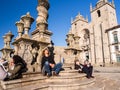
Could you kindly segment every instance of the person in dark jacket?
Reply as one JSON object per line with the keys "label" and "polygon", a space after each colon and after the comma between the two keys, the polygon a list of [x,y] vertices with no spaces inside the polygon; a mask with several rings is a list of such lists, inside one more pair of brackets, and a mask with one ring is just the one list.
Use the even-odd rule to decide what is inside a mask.
{"label": "person in dark jacket", "polygon": [[84,64],[82,64],[78,61],[80,60],[75,60],[74,67],[74,69],[79,70],[79,72],[86,73],[88,75],[86,76],[89,80],[89,78],[94,78],[94,76],[92,76],[93,66],[87,61],[84,62]]}
{"label": "person in dark jacket", "polygon": [[43,55],[41,63],[41,70],[43,75],[46,75],[46,73],[48,77],[52,76],[52,72],[53,70],[53,75],[56,75],[56,77],[59,73],[62,67],[63,63],[64,62],[61,62],[57,64],[56,64],[54,60],[50,55],[50,53],[48,49],[46,49],[43,51]]}
{"label": "person in dark jacket", "polygon": [[27,65],[23,59],[19,56],[18,55],[14,55],[11,62],[10,63],[9,68],[7,73],[9,74],[7,76],[4,80],[4,81],[16,79],[22,78],[22,73],[27,71]]}

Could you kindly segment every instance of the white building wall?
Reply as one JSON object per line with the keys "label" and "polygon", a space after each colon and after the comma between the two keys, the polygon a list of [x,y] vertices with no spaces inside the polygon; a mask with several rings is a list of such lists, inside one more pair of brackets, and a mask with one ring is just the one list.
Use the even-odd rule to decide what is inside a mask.
{"label": "white building wall", "polygon": [[116,56],[117,52],[116,53],[115,46],[116,44],[113,44],[114,41],[113,32],[117,31],[118,32],[117,37],[118,35],[118,41],[119,43],[117,45],[119,46],[119,50],[120,52],[120,27],[115,29],[114,29],[110,31],[108,31],[109,38],[110,46],[111,60],[113,62],[117,62]]}

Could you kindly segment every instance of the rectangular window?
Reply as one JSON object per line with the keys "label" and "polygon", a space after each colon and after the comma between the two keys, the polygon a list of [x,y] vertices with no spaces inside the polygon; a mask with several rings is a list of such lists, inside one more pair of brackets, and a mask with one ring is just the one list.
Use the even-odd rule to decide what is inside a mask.
{"label": "rectangular window", "polygon": [[117,62],[120,62],[120,54],[117,54],[116,56]]}
{"label": "rectangular window", "polygon": [[114,43],[118,43],[118,38],[117,34],[113,34],[114,38]]}
{"label": "rectangular window", "polygon": [[115,46],[115,51],[119,51],[119,46],[117,46],[119,45]]}

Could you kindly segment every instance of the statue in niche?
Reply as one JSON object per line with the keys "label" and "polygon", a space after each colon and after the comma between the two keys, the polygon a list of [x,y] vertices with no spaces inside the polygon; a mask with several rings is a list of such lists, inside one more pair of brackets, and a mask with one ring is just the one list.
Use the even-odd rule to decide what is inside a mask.
{"label": "statue in niche", "polygon": [[38,46],[34,46],[34,45],[33,43],[32,48],[33,48],[31,52],[32,56],[32,60],[31,63],[33,70],[33,72],[37,71],[35,70],[36,68],[36,64],[38,55],[39,47]]}

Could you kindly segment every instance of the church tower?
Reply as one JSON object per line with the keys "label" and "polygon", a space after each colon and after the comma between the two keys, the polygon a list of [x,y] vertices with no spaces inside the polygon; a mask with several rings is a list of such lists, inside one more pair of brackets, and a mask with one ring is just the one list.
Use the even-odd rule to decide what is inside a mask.
{"label": "church tower", "polygon": [[95,22],[99,23],[102,22],[100,23],[104,23],[104,27],[105,29],[108,28],[112,27],[117,25],[116,12],[114,2],[114,0],[111,2],[110,2],[107,0],[99,0],[97,3],[95,9],[94,7],[93,9],[91,5],[91,17],[93,23],[97,23]]}
{"label": "church tower", "polygon": [[107,0],[99,0],[94,8],[93,9],[92,5],[90,6],[91,16],[91,37],[90,35],[91,42],[92,58],[90,59],[95,60],[93,61],[97,64],[100,64],[105,65],[107,62],[109,65],[110,59],[110,54],[108,41],[108,37],[106,33],[105,34],[105,30],[111,27],[118,25],[116,16],[116,12],[114,2],[114,0],[111,2],[110,2]]}

